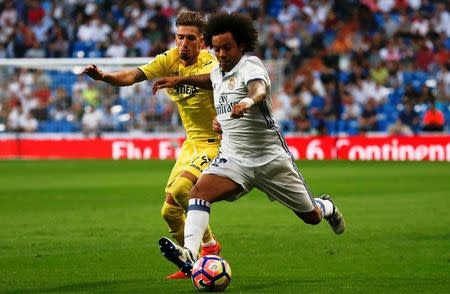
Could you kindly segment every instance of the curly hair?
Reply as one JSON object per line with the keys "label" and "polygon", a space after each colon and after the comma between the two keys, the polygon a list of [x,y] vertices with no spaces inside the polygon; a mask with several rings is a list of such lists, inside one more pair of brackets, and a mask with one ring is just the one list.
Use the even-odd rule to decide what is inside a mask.
{"label": "curly hair", "polygon": [[244,45],[244,52],[252,52],[258,44],[258,34],[251,18],[243,14],[237,13],[218,13],[210,16],[207,22],[204,33],[205,43],[212,48],[212,37],[224,33],[230,32],[238,45]]}
{"label": "curly hair", "polygon": [[176,24],[176,27],[181,26],[193,26],[197,27],[200,31],[201,32],[203,31],[206,24],[204,17],[198,12],[192,11],[183,11],[177,15],[175,26]]}

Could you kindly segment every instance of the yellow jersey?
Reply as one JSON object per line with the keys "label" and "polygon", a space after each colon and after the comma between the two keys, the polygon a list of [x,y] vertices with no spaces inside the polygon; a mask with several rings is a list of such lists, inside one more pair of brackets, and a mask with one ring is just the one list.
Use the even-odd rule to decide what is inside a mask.
{"label": "yellow jersey", "polygon": [[[174,102],[176,102],[181,119],[186,132],[186,139],[207,141],[210,139],[218,139],[218,134],[212,128],[212,121],[216,114],[214,106],[212,91],[203,89],[188,85],[180,85],[174,88],[167,89],[168,94]],[[196,63],[186,67],[182,65],[177,48],[173,48],[161,54],[157,55],[155,59],[149,63],[138,67],[146,76],[148,80],[168,76],[187,76],[203,74],[209,74],[218,63],[215,57],[206,50],[201,50]]]}

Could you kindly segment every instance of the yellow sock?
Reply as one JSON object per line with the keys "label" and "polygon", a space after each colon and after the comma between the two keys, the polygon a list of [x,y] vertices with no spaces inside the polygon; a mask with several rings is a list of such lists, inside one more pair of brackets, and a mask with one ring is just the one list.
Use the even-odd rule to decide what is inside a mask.
{"label": "yellow sock", "polygon": [[184,246],[184,227],[186,218],[184,209],[182,207],[174,205],[164,202],[163,206],[161,210],[161,215],[168,225],[169,229],[169,233],[171,234],[172,238],[176,240],[176,241],[180,246]]}
{"label": "yellow sock", "polygon": [[202,244],[209,243],[214,243],[211,241],[214,241],[213,235],[211,229],[209,225],[208,226],[208,227],[204,234],[203,238],[202,239]]}
{"label": "yellow sock", "polygon": [[[172,184],[170,188],[170,193],[176,202],[186,211],[188,206],[189,198],[189,193],[194,184],[188,179],[184,177],[178,177]],[[210,227],[209,226],[205,233],[202,240],[203,244],[208,243],[214,240]]]}

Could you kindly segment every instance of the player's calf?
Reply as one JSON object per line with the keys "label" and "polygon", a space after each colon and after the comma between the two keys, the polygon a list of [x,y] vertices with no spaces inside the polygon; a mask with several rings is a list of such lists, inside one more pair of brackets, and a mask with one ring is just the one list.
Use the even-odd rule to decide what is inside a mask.
{"label": "player's calf", "polygon": [[317,207],[315,207],[315,209],[309,212],[298,212],[294,211],[295,214],[307,224],[315,225],[320,223],[322,219],[322,217],[320,209]]}
{"label": "player's calf", "polygon": [[171,235],[172,239],[176,240],[178,244],[183,245],[184,241],[184,233],[185,217],[185,213],[184,209],[179,206],[171,204],[165,201],[161,210],[161,215],[166,222],[169,228],[169,231]]}

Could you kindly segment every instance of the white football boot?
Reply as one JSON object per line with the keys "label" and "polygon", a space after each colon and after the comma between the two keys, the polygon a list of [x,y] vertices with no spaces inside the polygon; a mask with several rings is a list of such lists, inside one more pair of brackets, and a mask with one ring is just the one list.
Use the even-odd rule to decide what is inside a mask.
{"label": "white football boot", "polygon": [[159,244],[160,250],[163,256],[173,263],[183,272],[188,275],[190,275],[192,270],[193,265],[195,262],[194,256],[189,249],[181,247],[174,242],[167,238],[165,236],[159,240]]}
{"label": "white football boot", "polygon": [[339,210],[333,201],[331,196],[327,195],[325,195],[321,197],[321,199],[330,201],[333,205],[333,211],[331,215],[329,217],[325,218],[328,222],[336,234],[342,234],[345,230],[346,225],[345,222],[343,215]]}

